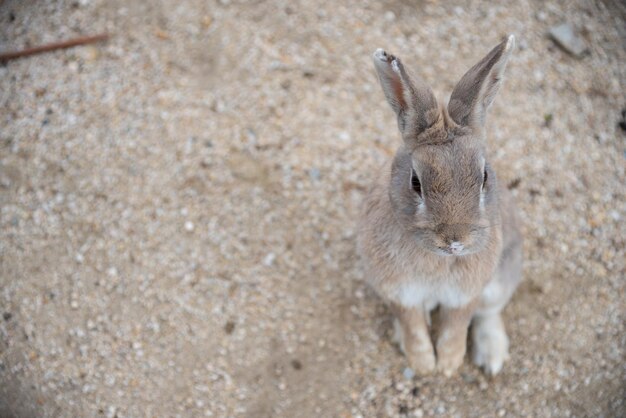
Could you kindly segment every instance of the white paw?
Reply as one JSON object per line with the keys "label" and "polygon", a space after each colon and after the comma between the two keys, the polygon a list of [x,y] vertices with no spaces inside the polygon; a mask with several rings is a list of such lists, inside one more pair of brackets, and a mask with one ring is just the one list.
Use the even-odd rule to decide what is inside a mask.
{"label": "white paw", "polygon": [[473,332],[473,363],[484,369],[485,373],[492,375],[498,374],[501,370],[505,361],[508,359],[508,351],[509,341],[501,322],[498,317],[497,321],[488,320],[476,323]]}

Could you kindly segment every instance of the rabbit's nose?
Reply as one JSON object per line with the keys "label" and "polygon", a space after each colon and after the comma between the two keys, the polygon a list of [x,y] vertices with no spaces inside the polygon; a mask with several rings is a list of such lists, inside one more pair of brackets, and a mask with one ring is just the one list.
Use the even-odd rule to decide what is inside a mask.
{"label": "rabbit's nose", "polygon": [[464,248],[464,246],[461,242],[457,241],[452,241],[449,245],[449,251],[453,254],[457,254],[462,252]]}

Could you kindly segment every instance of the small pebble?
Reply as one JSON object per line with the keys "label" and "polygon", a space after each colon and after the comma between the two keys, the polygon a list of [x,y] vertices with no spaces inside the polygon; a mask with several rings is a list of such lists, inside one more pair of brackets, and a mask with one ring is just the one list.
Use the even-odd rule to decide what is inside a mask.
{"label": "small pebble", "polygon": [[573,27],[570,24],[566,23],[555,27],[551,28],[549,34],[552,39],[564,50],[577,57],[581,57],[586,50],[586,47],[582,39],[575,34]]}
{"label": "small pebble", "polygon": [[263,264],[268,267],[272,266],[273,265],[276,258],[276,255],[273,253],[268,253],[263,260]]}
{"label": "small pebble", "polygon": [[312,180],[319,180],[321,176],[320,170],[317,168],[311,168],[309,171],[309,175]]}
{"label": "small pebble", "polygon": [[409,369],[408,367],[403,370],[403,375],[405,379],[410,380],[415,376],[415,372],[410,368]]}

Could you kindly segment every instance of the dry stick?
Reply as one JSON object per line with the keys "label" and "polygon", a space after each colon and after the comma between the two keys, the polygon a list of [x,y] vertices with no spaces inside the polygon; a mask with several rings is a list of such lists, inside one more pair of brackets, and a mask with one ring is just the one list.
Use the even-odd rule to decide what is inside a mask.
{"label": "dry stick", "polygon": [[110,36],[107,34],[98,34],[100,35],[79,37],[74,39],[25,49],[24,50],[0,53],[0,62],[41,53],[60,49],[64,49],[80,45],[89,44],[105,40]]}

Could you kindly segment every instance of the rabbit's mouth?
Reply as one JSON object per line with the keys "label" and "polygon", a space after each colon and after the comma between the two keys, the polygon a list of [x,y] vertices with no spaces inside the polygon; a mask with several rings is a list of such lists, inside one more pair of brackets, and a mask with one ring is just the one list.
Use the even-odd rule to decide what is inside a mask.
{"label": "rabbit's mouth", "polygon": [[462,256],[467,255],[471,253],[470,251],[464,249],[462,250],[455,250],[451,249],[448,247],[438,247],[436,252],[438,255],[447,256],[447,257],[452,256]]}
{"label": "rabbit's mouth", "polygon": [[467,247],[462,243],[458,241],[452,241],[449,245],[443,246],[436,246],[435,253],[439,255],[446,256],[462,256],[467,255],[472,253],[471,249]]}

